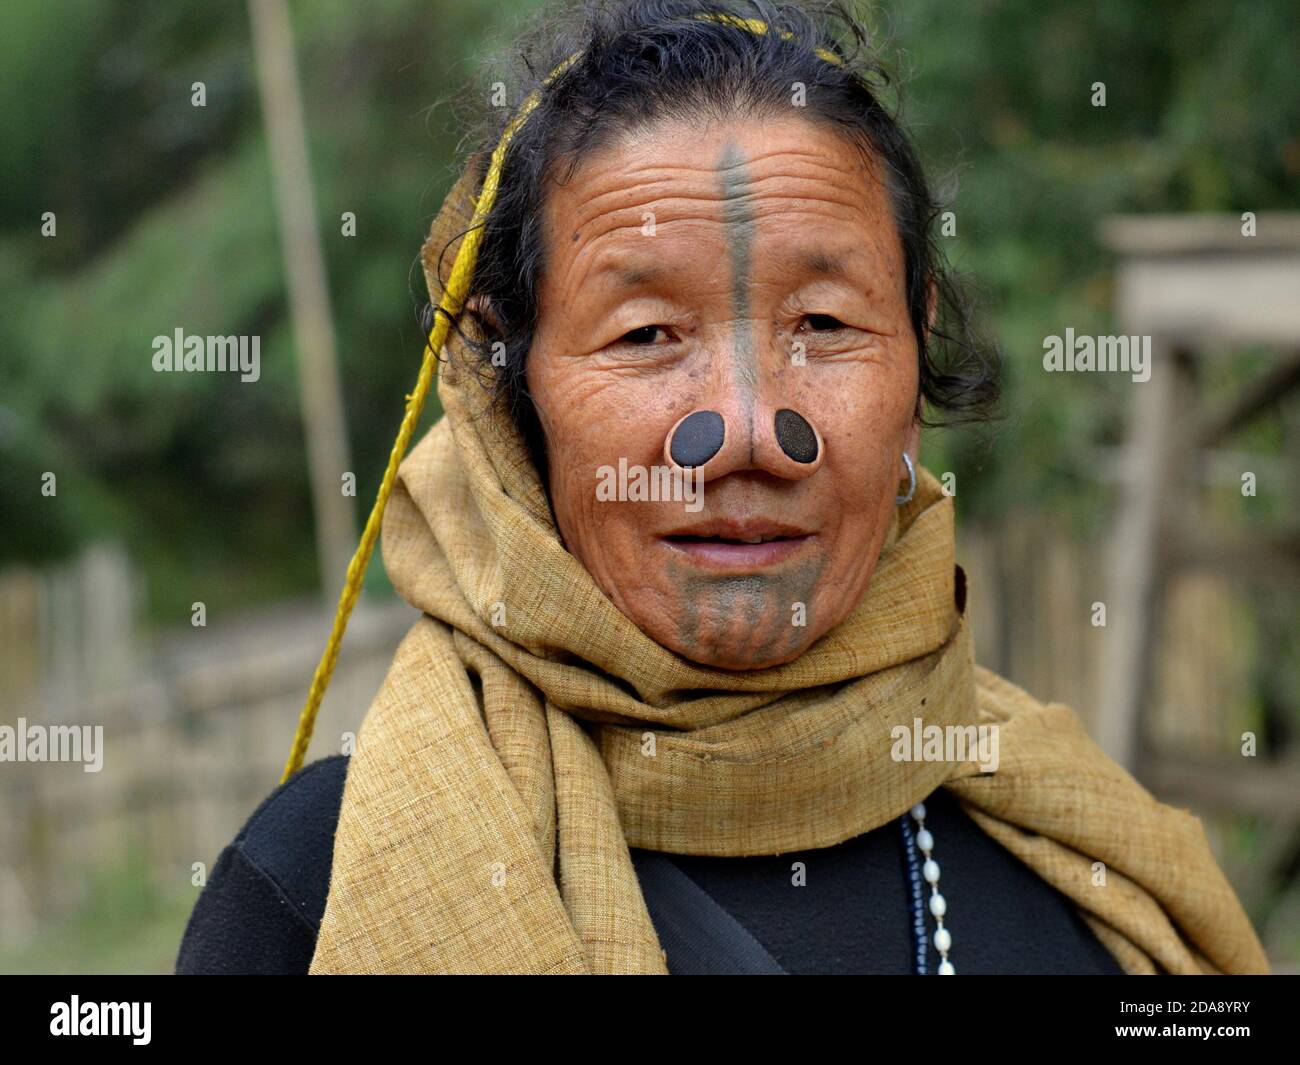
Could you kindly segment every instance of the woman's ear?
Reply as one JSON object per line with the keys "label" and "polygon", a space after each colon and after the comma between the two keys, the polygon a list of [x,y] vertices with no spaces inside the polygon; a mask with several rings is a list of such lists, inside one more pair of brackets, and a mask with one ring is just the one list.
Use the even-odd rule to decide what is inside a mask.
{"label": "woman's ear", "polygon": [[473,294],[467,300],[465,306],[466,311],[472,315],[481,328],[481,332],[489,336],[499,336],[504,332],[501,320],[492,304],[491,298],[483,294]]}

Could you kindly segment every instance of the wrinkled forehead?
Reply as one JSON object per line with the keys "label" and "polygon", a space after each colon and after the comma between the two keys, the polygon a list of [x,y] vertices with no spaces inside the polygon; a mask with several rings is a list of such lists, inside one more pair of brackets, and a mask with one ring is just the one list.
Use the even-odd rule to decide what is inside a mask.
{"label": "wrinkled forehead", "polygon": [[793,255],[819,257],[822,269],[853,268],[855,272],[901,276],[902,252],[881,164],[857,144],[825,124],[800,117],[733,122],[666,120],[625,133],[585,158],[563,182],[548,182],[544,210],[546,273],[558,283],[576,284],[610,271],[639,273],[669,270],[687,256],[708,256],[733,250],[736,241],[744,241],[758,261],[769,260],[775,269]]}

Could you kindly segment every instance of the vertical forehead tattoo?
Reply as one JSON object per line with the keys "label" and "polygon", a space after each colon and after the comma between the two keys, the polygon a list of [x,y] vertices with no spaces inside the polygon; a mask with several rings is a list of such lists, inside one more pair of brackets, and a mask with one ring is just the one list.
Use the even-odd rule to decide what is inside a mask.
{"label": "vertical forehead tattoo", "polygon": [[753,390],[759,380],[757,356],[750,302],[750,288],[752,279],[755,214],[750,188],[750,176],[743,156],[736,142],[728,141],[722,148],[716,168],[723,197],[722,211],[731,270],[732,306],[734,322],[732,356],[737,382],[742,388],[747,415],[752,423]]}

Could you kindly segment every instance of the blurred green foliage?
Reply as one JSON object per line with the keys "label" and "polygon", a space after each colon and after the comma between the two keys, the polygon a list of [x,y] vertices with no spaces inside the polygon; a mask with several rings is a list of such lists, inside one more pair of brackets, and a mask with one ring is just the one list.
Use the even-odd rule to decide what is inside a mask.
{"label": "blurred green foliage", "polygon": [[[7,116],[0,166],[0,560],[52,560],[101,535],[124,540],[146,573],[154,615],[181,619],[200,585],[210,606],[247,604],[311,590],[317,581],[304,450],[281,262],[244,4],[47,0],[6,5],[0,35],[0,112]],[[903,115],[958,219],[949,257],[978,284],[988,323],[1006,351],[1007,417],[992,433],[929,433],[925,462],[958,472],[964,513],[989,517],[1027,499],[1090,519],[1098,504],[1091,449],[1119,434],[1129,393],[1121,379],[1063,380],[1039,371],[1043,336],[1063,330],[1109,332],[1109,262],[1095,240],[1096,221],[1108,212],[1292,210],[1300,182],[1300,112],[1296,8],[1283,0],[1228,6],[1214,0],[1066,2],[901,0],[862,7],[901,86]],[[456,0],[321,0],[292,6],[360,506],[369,506],[421,354],[419,244],[458,165],[455,117],[445,101],[480,74],[479,54],[540,7],[534,1],[468,5]],[[159,376],[150,369],[151,339],[181,326],[187,333],[262,335],[262,381],[256,388],[214,374]],[[59,506],[42,505],[38,484],[43,470],[59,474]],[[44,211],[57,213],[57,240],[39,234]],[[341,212],[357,213],[357,237],[340,235]],[[206,83],[207,107],[191,106],[191,83]],[[1091,86],[1104,81],[1108,105],[1092,107]],[[1263,446],[1277,447],[1277,433],[1263,429]]]}

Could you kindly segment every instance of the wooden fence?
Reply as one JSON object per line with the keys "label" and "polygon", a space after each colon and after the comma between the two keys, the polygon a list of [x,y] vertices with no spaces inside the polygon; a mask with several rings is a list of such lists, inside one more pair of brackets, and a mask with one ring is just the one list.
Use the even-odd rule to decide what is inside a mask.
{"label": "wooden fence", "polygon": [[[78,592],[98,599],[105,589],[129,587],[129,569],[120,555],[101,552],[89,567],[83,560],[55,574],[9,573],[0,585],[0,648],[4,648],[5,688],[0,691],[0,724],[85,725],[103,727],[102,769],[91,773],[78,763],[0,762],[0,946],[23,943],[45,923],[83,904],[98,870],[121,867],[124,856],[136,856],[149,886],[165,894],[190,884],[196,861],[209,871],[221,849],[278,781],[310,679],[331,621],[317,606],[282,607],[242,619],[174,632],[151,648],[133,634],[127,643],[135,653],[122,655],[123,633],[134,633],[130,608],[119,598],[117,618],[103,630],[85,624]],[[319,716],[308,760],[340,752],[346,733],[355,731],[382,679],[397,644],[417,614],[403,603],[361,604],[352,619],[332,684]],[[86,634],[107,634],[107,648]],[[112,672],[112,684],[94,681]]]}

